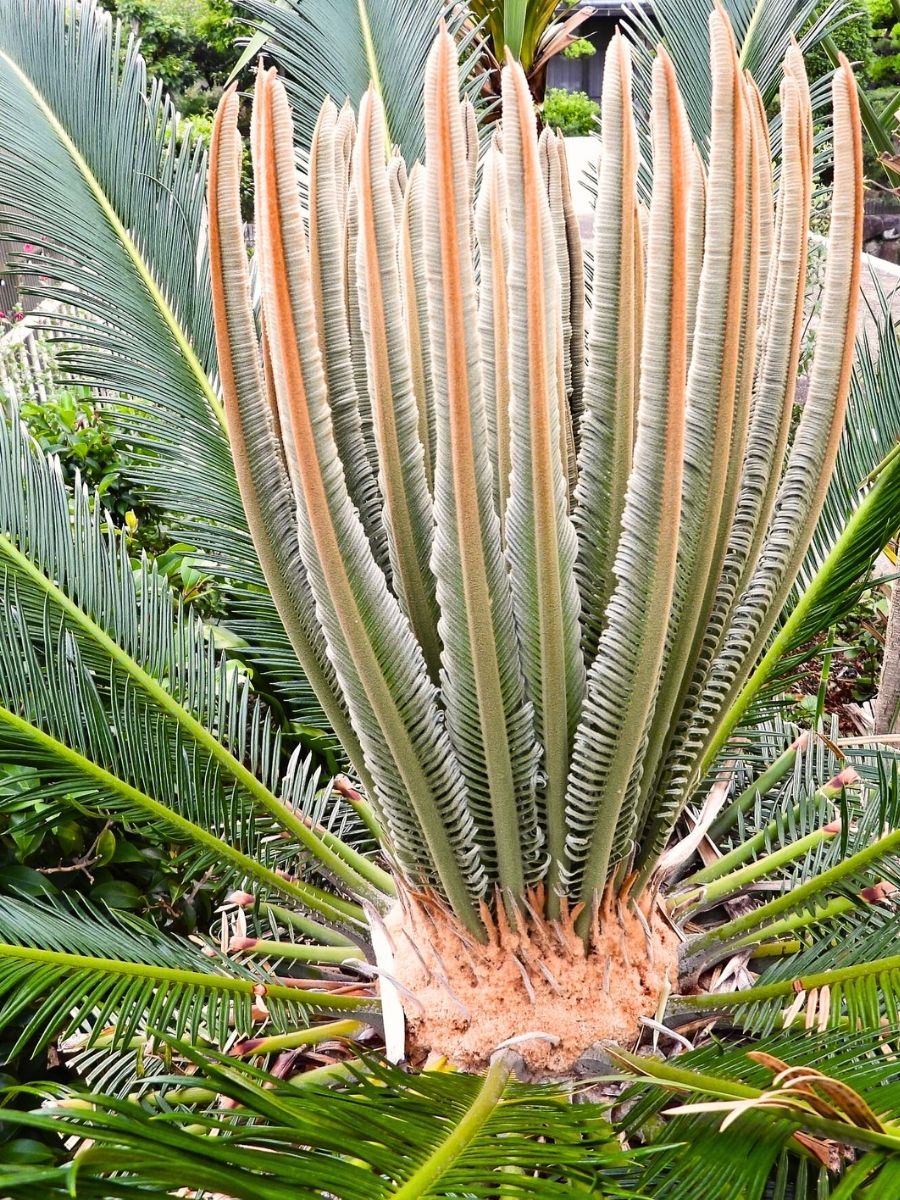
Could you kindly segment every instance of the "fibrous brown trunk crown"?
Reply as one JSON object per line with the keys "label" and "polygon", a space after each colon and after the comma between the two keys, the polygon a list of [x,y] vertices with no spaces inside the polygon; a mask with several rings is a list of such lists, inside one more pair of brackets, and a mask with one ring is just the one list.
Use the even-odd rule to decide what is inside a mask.
{"label": "fibrous brown trunk crown", "polygon": [[388,975],[395,980],[406,1015],[407,1056],[415,1062],[440,1055],[461,1069],[482,1070],[497,1050],[511,1046],[522,1056],[530,1078],[573,1075],[582,1052],[599,1041],[633,1043],[643,1016],[653,1017],[676,980],[678,937],[658,906],[616,905],[595,923],[587,941],[573,928],[579,911],[564,904],[559,920],[542,917],[543,898],[536,892],[513,923],[499,903],[492,913],[483,905],[486,941],[479,942],[433,897],[405,893],[388,914],[385,922],[394,957]]}

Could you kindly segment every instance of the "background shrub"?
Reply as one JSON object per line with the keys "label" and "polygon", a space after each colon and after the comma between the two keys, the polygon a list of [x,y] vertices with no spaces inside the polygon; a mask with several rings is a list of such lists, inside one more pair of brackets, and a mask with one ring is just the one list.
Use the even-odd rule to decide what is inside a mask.
{"label": "background shrub", "polygon": [[584,92],[571,92],[558,88],[552,88],[547,91],[542,110],[544,123],[566,135],[582,136],[596,132],[600,106]]}

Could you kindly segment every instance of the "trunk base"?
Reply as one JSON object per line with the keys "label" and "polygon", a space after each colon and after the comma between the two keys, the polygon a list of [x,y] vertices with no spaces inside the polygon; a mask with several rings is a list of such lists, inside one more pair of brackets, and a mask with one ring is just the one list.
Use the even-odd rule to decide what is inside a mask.
{"label": "trunk base", "polygon": [[575,1063],[587,1048],[600,1041],[632,1043],[640,1029],[640,1016],[655,1017],[660,997],[677,983],[678,934],[656,913],[642,919],[623,905],[594,930],[589,950],[574,930],[574,916],[565,911],[557,921],[535,917],[541,910],[538,896],[530,914],[516,929],[482,911],[491,938],[480,945],[452,916],[425,897],[405,895],[393,906],[385,921],[393,952],[392,976],[398,984],[407,1024],[407,1057],[418,1065],[429,1057],[442,1056],[463,1070],[484,1070],[495,1050],[509,1046],[522,1056],[530,1079],[575,1075]]}

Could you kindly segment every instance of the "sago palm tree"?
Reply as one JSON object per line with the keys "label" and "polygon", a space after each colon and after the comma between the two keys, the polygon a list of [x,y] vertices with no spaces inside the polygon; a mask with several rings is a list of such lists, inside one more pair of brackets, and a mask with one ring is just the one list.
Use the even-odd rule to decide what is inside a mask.
{"label": "sago palm tree", "polygon": [[[892,406],[900,356],[890,323],[850,384],[858,269],[860,150],[852,77],[845,65],[834,79],[835,188],[827,274],[808,398],[793,430],[811,170],[809,103],[799,54],[789,52],[782,91],[781,170],[773,209],[769,145],[755,86],[739,72],[727,19],[713,15],[713,117],[708,170],[691,146],[672,63],[663,51],[653,67],[653,193],[648,213],[637,203],[637,140],[624,41],[609,52],[591,293],[587,296],[559,141],[536,133],[524,75],[508,66],[503,129],[479,155],[448,35],[437,38],[427,70],[424,166],[387,158],[378,95],[366,94],[358,117],[326,103],[313,134],[305,208],[298,197],[289,106],[276,76],[261,74],[254,108],[259,312],[239,218],[235,95],[226,97],[215,128],[210,180],[208,289],[199,150],[173,137],[169,108],[96,9],[34,0],[0,12],[0,144],[11,227],[45,246],[50,290],[79,305],[56,318],[72,372],[129,398],[123,413],[150,493],[167,504],[225,582],[227,619],[248,643],[241,656],[272,702],[264,704],[147,563],[138,571],[83,491],[73,494],[11,416],[0,428],[0,751],[25,774],[44,822],[72,808],[136,830],[178,858],[186,880],[214,877],[223,896],[222,926],[188,940],[81,900],[6,894],[0,903],[0,1015],[25,1044],[59,1042],[102,1096],[41,1091],[55,1111],[9,1111],[9,1121],[88,1139],[71,1161],[0,1163],[3,1194],[301,1196],[720,1196],[889,1194],[897,1174],[896,971],[891,919],[900,796],[889,755],[755,722],[806,646],[845,612],[900,518]],[[312,715],[311,684],[357,776],[326,785],[282,740]],[[674,1060],[632,1057],[622,1046],[645,1028],[677,1047],[716,1020],[761,1040],[708,1043]],[[567,1104],[569,1076],[636,1075],[622,1110]],[[487,1074],[401,1073],[380,1062],[374,1028],[393,1058],[433,1050]],[[82,108],[85,93],[102,96],[110,119],[92,123]],[[673,1091],[691,1100],[668,1126],[657,1118]],[[557,1078],[547,1089],[516,1084],[520,1070]],[[837,1183],[843,1146],[860,1159]],[[293,1073],[307,1053],[322,1070]]]}

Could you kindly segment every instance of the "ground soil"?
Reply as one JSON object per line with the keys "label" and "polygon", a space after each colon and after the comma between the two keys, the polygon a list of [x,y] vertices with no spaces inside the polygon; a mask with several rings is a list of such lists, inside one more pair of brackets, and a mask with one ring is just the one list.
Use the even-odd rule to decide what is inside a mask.
{"label": "ground soil", "polygon": [[[848,706],[872,698],[877,690],[877,675],[878,663],[845,654],[839,651],[832,655],[829,677],[826,686],[823,709],[826,714],[837,713],[840,733],[845,736],[859,735],[860,730],[849,714]],[[817,697],[820,685],[822,668],[822,657],[812,657],[804,664],[798,677],[791,688],[791,693],[799,708],[803,703],[805,697]],[[809,723],[809,711],[802,710],[797,714],[801,723]],[[812,643],[802,647],[802,651],[810,651],[817,647]],[[861,673],[872,682],[866,686],[861,683]],[[818,641],[824,645],[824,637]]]}
{"label": "ground soil", "polygon": [[570,1075],[580,1054],[600,1040],[632,1045],[641,1028],[640,1017],[656,1017],[660,998],[676,985],[678,936],[659,914],[638,915],[625,906],[609,913],[599,929],[596,923],[589,951],[575,931],[572,914],[551,922],[531,915],[514,928],[485,914],[492,927],[489,942],[480,944],[443,911],[405,896],[389,913],[386,923],[394,952],[393,974],[399,985],[407,1019],[407,1053],[414,1062],[439,1054],[464,1070],[483,1070],[496,1050],[510,1045],[525,1061],[529,1078]]}

